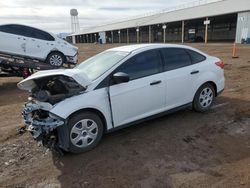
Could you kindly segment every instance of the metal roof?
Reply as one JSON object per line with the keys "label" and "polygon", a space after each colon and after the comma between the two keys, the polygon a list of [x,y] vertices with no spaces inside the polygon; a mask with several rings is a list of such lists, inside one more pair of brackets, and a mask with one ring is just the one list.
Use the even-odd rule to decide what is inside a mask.
{"label": "metal roof", "polygon": [[130,28],[134,28],[142,26],[152,25],[156,24],[169,23],[178,21],[195,19],[200,18],[215,16],[223,15],[233,13],[248,11],[250,10],[250,0],[219,0],[219,1],[202,4],[198,6],[194,6],[180,9],[176,9],[168,11],[159,11],[159,13],[143,17],[117,22],[112,23],[100,26],[93,27],[83,30],[79,33],[72,34],[72,35],[87,34],[100,32],[105,31],[109,31]]}
{"label": "metal roof", "polygon": [[153,44],[139,44],[127,45],[113,48],[106,50],[109,51],[119,51],[128,52],[132,52],[143,49],[147,50],[149,49],[166,48],[170,47],[175,48],[182,48],[191,49],[196,51],[204,55],[206,55],[205,53],[200,51],[197,49],[193,48],[189,46],[184,45],[172,44],[165,44],[159,43],[155,43]]}

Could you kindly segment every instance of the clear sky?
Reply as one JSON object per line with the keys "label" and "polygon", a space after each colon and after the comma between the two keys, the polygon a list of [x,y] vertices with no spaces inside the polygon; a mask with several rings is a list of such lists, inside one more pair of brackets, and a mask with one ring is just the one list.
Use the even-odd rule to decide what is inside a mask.
{"label": "clear sky", "polygon": [[78,9],[80,26],[81,28],[86,27],[92,26],[99,25],[109,22],[116,21],[121,19],[128,18],[150,12],[194,1],[195,0],[9,0],[3,1],[0,1],[0,24],[12,23],[16,23],[34,26],[51,32],[57,33],[66,32],[70,32],[71,28],[70,21],[70,9],[74,8]]}

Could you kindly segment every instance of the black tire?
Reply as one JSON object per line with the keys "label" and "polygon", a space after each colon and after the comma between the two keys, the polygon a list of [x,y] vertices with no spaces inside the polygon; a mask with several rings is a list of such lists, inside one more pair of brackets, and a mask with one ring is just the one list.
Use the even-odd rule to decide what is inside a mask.
{"label": "black tire", "polygon": [[[69,140],[69,151],[73,153],[82,153],[91,150],[95,147],[97,146],[101,139],[103,134],[103,123],[100,117],[94,113],[90,112],[83,112],[75,115],[70,118],[68,122]],[[92,137],[94,138],[89,138]]]}
{"label": "black tire", "polygon": [[53,52],[49,54],[46,60],[46,63],[50,64],[51,66],[58,67],[62,67],[66,60],[64,55],[62,53],[58,52]]}
{"label": "black tire", "polygon": [[207,83],[203,85],[197,90],[197,91],[194,98],[193,103],[193,109],[198,112],[205,112],[209,110],[213,104],[215,97],[215,89],[212,84]]}

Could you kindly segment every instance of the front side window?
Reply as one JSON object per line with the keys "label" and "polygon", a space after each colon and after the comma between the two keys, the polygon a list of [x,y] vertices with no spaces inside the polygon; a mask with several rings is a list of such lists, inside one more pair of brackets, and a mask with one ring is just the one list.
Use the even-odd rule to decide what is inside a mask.
{"label": "front side window", "polygon": [[161,66],[161,61],[159,53],[155,50],[150,50],[152,51],[143,52],[133,57],[126,62],[117,69],[116,72],[122,72],[126,73],[130,76],[130,80],[132,80],[148,76],[155,74],[160,72]]}
{"label": "front side window", "polygon": [[186,49],[178,48],[163,48],[165,49],[161,49],[162,54],[164,58],[164,70],[168,71],[191,65],[191,60],[189,54],[184,50]]}
{"label": "front side window", "polygon": [[90,58],[78,65],[76,68],[81,70],[83,73],[87,75],[90,80],[95,80],[123,59],[129,54],[128,52],[116,51],[106,51],[102,53],[101,53]]}

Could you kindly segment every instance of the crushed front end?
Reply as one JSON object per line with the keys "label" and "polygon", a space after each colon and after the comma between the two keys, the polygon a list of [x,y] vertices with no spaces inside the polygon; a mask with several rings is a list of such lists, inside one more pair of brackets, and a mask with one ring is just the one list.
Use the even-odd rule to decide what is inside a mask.
{"label": "crushed front end", "polygon": [[68,151],[68,143],[69,135],[68,137],[67,118],[66,120],[50,112],[57,104],[68,98],[73,96],[82,94],[85,92],[86,88],[77,83],[74,79],[68,76],[61,75],[57,75],[53,76],[50,75],[45,77],[33,79],[30,81],[23,82],[25,86],[32,86],[29,91],[30,95],[27,102],[24,106],[22,114],[23,119],[27,130],[32,134],[33,138],[39,142],[42,142],[43,145],[53,150],[60,151],[61,153],[61,149]]}
{"label": "crushed front end", "polygon": [[29,102],[25,104],[22,114],[26,128],[32,135],[34,139],[40,142],[45,146],[51,149],[54,149],[58,147],[58,134],[56,129],[60,126],[64,126],[64,120],[54,116],[49,113],[49,110],[53,108],[51,104],[43,102],[35,101],[34,99],[30,98],[29,97]]}

